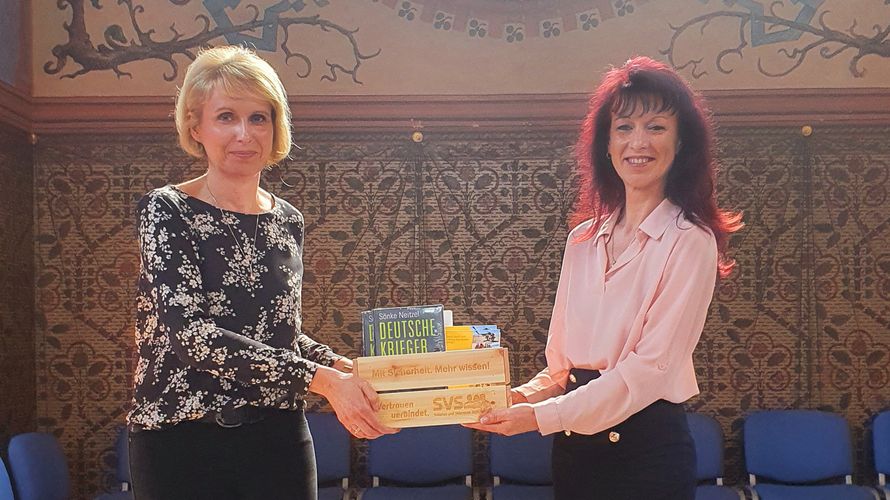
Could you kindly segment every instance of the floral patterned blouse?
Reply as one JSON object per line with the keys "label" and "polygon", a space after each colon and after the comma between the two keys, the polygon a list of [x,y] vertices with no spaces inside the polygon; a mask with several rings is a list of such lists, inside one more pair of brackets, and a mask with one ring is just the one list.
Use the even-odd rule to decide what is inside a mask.
{"label": "floral patterned blouse", "polygon": [[287,409],[301,408],[318,364],[330,366],[339,358],[329,347],[315,342],[301,332],[301,302],[303,234],[303,215],[288,203],[275,196],[273,209],[257,216],[222,210],[169,185],[146,194],[138,203],[138,231],[141,259],[137,298],[136,341],[139,358],[135,373],[134,406],[128,416],[129,423],[147,429],[163,428],[184,421],[193,420],[226,407],[254,406]]}

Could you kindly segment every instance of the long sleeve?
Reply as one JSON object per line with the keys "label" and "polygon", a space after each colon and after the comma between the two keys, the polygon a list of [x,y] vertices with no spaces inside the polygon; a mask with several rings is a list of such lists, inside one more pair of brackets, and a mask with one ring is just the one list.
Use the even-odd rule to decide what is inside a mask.
{"label": "long sleeve", "polygon": [[[575,339],[559,344],[553,352],[548,341],[548,366],[566,369],[576,366],[601,370],[601,377],[568,394],[535,402],[534,407],[541,434],[570,430],[584,434],[593,434],[617,424],[659,399],[681,402],[697,393],[692,358],[692,353],[700,337],[714,289],[717,265],[716,241],[711,233],[696,226],[675,231],[678,235],[675,240],[665,237],[649,240],[650,247],[644,248],[631,264],[637,267],[628,270],[627,289],[618,276],[622,269],[606,277],[600,303],[595,307],[589,302],[596,299],[597,285],[592,286],[593,294],[579,294],[577,288],[566,292],[565,305],[560,306],[558,297],[551,325],[550,339]],[[559,315],[578,315],[576,308],[596,308],[592,327],[601,329],[588,333],[564,330],[585,325],[583,321],[570,321]],[[584,366],[585,352],[573,354],[572,350],[585,345],[593,352],[600,345],[608,353],[590,356],[593,366]],[[560,278],[568,283],[586,276],[576,268]],[[610,289],[609,278],[619,283]],[[584,335],[590,335],[586,343],[579,339]],[[661,273],[650,276],[661,265]],[[648,287],[645,277],[653,282]]]}
{"label": "long sleeve", "polygon": [[550,375],[549,368],[545,367],[528,382],[515,388],[519,392],[525,396],[530,403],[536,403],[559,395],[563,393],[565,386],[565,379],[568,372],[562,372],[565,376],[559,381]]}
{"label": "long sleeve", "polygon": [[301,352],[305,358],[321,365],[326,366],[332,366],[336,360],[340,358],[329,346],[317,342],[305,334],[300,334],[297,341]]}

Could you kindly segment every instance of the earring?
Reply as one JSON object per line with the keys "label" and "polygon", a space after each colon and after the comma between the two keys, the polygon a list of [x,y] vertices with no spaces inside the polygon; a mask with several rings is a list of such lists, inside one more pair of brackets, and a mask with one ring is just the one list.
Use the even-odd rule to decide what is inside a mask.
{"label": "earring", "polygon": [[606,154],[606,158],[609,160],[613,159],[612,158],[610,153],[608,151]]}

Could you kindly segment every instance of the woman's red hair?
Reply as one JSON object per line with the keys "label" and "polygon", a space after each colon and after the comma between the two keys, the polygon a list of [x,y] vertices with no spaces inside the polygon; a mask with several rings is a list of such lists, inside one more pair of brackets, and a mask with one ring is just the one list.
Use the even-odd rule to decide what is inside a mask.
{"label": "woman's red hair", "polygon": [[625,196],[623,184],[607,155],[612,114],[634,114],[639,106],[641,111],[674,112],[678,119],[679,137],[681,145],[667,174],[665,196],[680,208],[686,218],[695,224],[709,229],[715,235],[718,251],[718,276],[725,277],[731,273],[736,261],[726,255],[729,235],[742,227],[741,214],[722,210],[716,204],[716,178],[718,167],[714,153],[714,134],[709,110],[701,97],[669,66],[646,57],[634,57],[619,68],[614,68],[607,72],[600,85],[591,97],[576,148],[580,188],[570,226],[574,227],[591,218],[594,222],[589,229],[578,235],[576,242],[594,237],[608,216],[623,205]]}

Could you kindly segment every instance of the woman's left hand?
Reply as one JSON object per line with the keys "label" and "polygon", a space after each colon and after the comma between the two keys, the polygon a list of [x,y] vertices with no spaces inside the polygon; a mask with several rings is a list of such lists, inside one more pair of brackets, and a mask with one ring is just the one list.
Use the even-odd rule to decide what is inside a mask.
{"label": "woman's left hand", "polygon": [[538,430],[538,426],[533,408],[530,404],[524,403],[516,404],[508,408],[489,411],[481,416],[479,423],[462,424],[466,427],[487,432],[492,432],[508,436],[519,434],[531,431]]}

